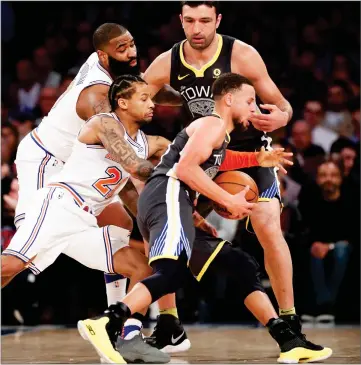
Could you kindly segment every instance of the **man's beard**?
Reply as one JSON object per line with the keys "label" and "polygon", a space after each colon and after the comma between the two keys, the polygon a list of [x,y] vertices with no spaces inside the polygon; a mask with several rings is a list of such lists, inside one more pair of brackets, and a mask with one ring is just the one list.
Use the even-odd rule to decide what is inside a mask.
{"label": "man's beard", "polygon": [[[127,74],[139,76],[140,72],[139,59],[135,57],[126,62],[119,61],[109,55],[108,54],[109,64],[109,71],[111,75],[115,78]],[[130,66],[130,64],[133,60],[137,60],[137,64],[134,66]]]}

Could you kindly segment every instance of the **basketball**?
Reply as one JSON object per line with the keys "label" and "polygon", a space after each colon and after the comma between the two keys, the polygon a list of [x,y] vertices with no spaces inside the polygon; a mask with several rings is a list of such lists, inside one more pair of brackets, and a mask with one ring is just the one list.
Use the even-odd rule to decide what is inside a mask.
{"label": "basketball", "polygon": [[[245,197],[248,202],[252,203],[256,203],[258,200],[259,193],[257,185],[253,179],[250,176],[243,172],[237,171],[229,171],[223,173],[215,178],[214,181],[216,184],[229,193],[233,195],[237,194],[241,191],[248,185],[249,189]],[[225,218],[230,219],[231,214],[227,209],[227,208],[213,201],[213,207],[217,214]]]}

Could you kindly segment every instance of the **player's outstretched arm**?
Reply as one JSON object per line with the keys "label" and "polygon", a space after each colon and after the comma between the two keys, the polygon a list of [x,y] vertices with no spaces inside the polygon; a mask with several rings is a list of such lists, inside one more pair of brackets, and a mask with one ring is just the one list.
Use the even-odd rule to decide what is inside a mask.
{"label": "player's outstretched arm", "polygon": [[148,68],[143,75],[143,79],[147,82],[150,88],[151,97],[156,104],[168,105],[173,106],[182,106],[182,101],[179,93],[169,86],[170,82],[171,64],[171,50],[168,51],[163,53],[156,58],[151,64]]}
{"label": "player's outstretched arm", "polygon": [[97,135],[103,145],[116,161],[120,163],[124,169],[134,177],[145,182],[153,171],[153,166],[151,162],[138,157],[132,148],[124,138],[124,130],[114,118],[103,116],[99,116],[98,128]]}
{"label": "player's outstretched arm", "polygon": [[110,113],[111,109],[108,99],[108,94],[109,86],[101,84],[97,84],[89,87],[82,91],[77,102],[76,109],[78,116],[84,120],[87,120],[94,115],[101,113]]}
{"label": "player's outstretched arm", "polygon": [[267,152],[263,146],[259,152],[241,152],[229,150],[226,150],[226,156],[220,167],[220,171],[224,171],[235,170],[242,168],[247,168],[255,166],[270,167],[278,167],[282,172],[287,173],[287,171],[283,168],[282,164],[287,165],[293,165],[293,162],[285,158],[293,156],[293,152],[284,152],[284,148],[277,148]]}
{"label": "player's outstretched arm", "polygon": [[237,216],[242,216],[245,214],[250,214],[254,204],[248,203],[244,198],[245,189],[239,194],[243,193],[243,196],[233,196],[221,188],[209,178],[200,166],[205,161],[210,157],[212,150],[219,147],[225,137],[225,130],[218,118],[210,117],[205,117],[195,122],[188,128],[192,133],[181,154],[181,158],[176,166],[175,171],[177,177],[188,185],[192,189],[220,204],[227,207],[233,213]]}
{"label": "player's outstretched arm", "polygon": [[160,158],[166,151],[171,142],[167,139],[161,136],[151,136],[147,135],[147,137],[149,145],[149,158],[156,158],[160,159]]}

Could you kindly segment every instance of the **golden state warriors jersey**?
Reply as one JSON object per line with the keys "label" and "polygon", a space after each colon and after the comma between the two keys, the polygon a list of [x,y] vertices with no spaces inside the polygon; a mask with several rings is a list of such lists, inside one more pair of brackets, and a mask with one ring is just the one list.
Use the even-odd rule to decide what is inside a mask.
{"label": "golden state warriors jersey", "polygon": [[[223,73],[232,72],[231,67],[231,61],[233,45],[236,39],[230,36],[217,34],[218,40],[218,46],[215,54],[211,60],[200,69],[194,67],[186,62],[183,50],[185,40],[174,45],[172,49],[171,60],[171,65],[170,86],[181,94],[185,108],[188,111],[189,117],[184,124],[186,126],[196,119],[213,114],[214,102],[211,88],[214,81]],[[263,146],[267,147],[270,143],[270,138],[264,133],[255,129],[251,123],[246,131],[238,126],[231,134],[231,140],[229,148],[244,151],[254,151]]]}

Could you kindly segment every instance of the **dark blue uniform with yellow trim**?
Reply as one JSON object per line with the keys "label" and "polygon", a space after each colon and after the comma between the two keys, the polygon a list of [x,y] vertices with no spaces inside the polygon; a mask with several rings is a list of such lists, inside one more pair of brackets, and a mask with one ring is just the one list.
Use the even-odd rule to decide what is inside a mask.
{"label": "dark blue uniform with yellow trim", "polygon": [[[169,146],[159,163],[148,180],[144,189],[140,195],[138,203],[138,217],[137,215],[138,226],[142,235],[149,242],[149,263],[161,258],[177,259],[184,250],[189,260],[194,240],[193,208],[193,204],[196,194],[192,189],[183,182],[177,179],[175,171],[175,166],[179,161],[181,153],[189,138],[184,128]],[[225,157],[225,151],[229,142],[229,136],[225,133],[225,139],[222,145],[218,148],[213,150],[208,159],[200,165],[207,175],[212,179],[217,175],[219,168]]]}
{"label": "dark blue uniform with yellow trim", "polygon": [[[184,41],[175,44],[172,49],[170,85],[181,94],[188,116],[185,125],[190,124],[195,119],[212,114],[214,107],[214,102],[211,90],[212,85],[215,79],[219,77],[222,73],[231,72],[231,59],[233,46],[235,38],[218,34],[218,47],[215,54],[211,60],[200,69],[197,69],[186,62],[183,50]],[[254,151],[258,150],[263,146],[268,150],[271,146],[272,139],[267,134],[255,129],[251,123],[246,131],[238,125],[231,134],[231,140],[228,148],[237,151]],[[274,168],[253,167],[242,170],[253,178],[257,184],[260,194],[260,201],[268,201],[276,196],[281,201],[276,174]]]}

